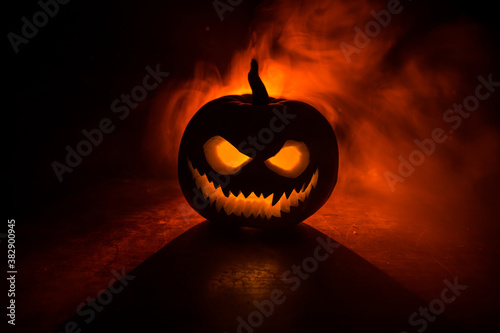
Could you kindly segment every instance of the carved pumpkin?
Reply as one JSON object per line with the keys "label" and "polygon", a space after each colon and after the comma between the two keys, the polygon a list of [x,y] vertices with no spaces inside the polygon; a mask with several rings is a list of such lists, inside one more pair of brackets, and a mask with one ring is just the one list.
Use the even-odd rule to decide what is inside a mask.
{"label": "carved pumpkin", "polygon": [[225,96],[205,104],[190,121],[181,140],[178,163],[178,177],[184,195],[191,206],[204,217],[215,222],[227,223],[231,225],[264,228],[280,227],[299,223],[314,213],[327,201],[337,181],[338,163],[338,149],[335,134],[327,120],[313,107],[303,102],[281,99],[269,98],[265,87],[258,75],[258,63],[253,59],[248,77],[253,94]]}

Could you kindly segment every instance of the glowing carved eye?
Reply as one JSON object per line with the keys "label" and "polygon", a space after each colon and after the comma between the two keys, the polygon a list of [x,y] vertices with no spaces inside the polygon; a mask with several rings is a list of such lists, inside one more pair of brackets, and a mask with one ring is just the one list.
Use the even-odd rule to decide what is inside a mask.
{"label": "glowing carved eye", "polygon": [[309,151],[306,145],[302,142],[292,140],[288,140],[277,154],[265,161],[267,167],[280,175],[291,178],[295,178],[301,174],[306,169],[309,164]]}
{"label": "glowing carved eye", "polygon": [[214,171],[223,175],[229,175],[234,174],[237,172],[251,160],[251,158],[239,152],[237,148],[220,136],[214,136],[205,143],[203,147],[206,159]]}

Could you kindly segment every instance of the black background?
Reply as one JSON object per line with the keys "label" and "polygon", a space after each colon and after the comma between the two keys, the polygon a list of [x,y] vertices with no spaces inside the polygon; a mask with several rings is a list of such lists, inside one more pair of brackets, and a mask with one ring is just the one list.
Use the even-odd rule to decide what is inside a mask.
{"label": "black background", "polygon": [[[245,48],[249,39],[248,28],[261,1],[245,0],[221,22],[214,9],[211,1],[74,1],[60,7],[57,15],[48,22],[28,44],[20,46],[20,52],[15,54],[6,36],[8,32],[20,33],[22,16],[30,17],[40,9],[36,1],[8,2],[4,11],[4,99],[3,116],[4,171],[2,181],[8,198],[6,204],[11,214],[27,213],[50,201],[111,177],[175,177],[174,170],[167,170],[162,174],[153,173],[142,153],[142,142],[151,101],[161,88],[156,90],[123,122],[70,174],[65,174],[65,182],[59,183],[50,165],[55,160],[64,162],[66,144],[74,147],[82,138],[81,130],[94,128],[102,117],[117,118],[110,110],[111,102],[141,82],[145,74],[145,67],[159,64],[162,70],[170,73],[169,82],[191,77],[196,62],[202,60],[213,63],[224,73],[235,50]],[[500,36],[497,11],[493,1],[411,1],[412,10],[405,10],[398,19],[411,23],[411,28],[405,39],[409,42],[429,30],[462,16],[482,24],[492,33],[484,39],[497,42]],[[493,122],[499,123],[497,112],[492,117]]]}

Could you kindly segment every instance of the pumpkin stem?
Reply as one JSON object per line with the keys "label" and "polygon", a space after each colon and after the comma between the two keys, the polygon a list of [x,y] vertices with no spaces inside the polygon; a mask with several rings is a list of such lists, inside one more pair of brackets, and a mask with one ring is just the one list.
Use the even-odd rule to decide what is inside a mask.
{"label": "pumpkin stem", "polygon": [[265,86],[259,76],[258,69],[258,63],[254,58],[251,62],[251,68],[248,74],[248,79],[250,86],[252,90],[252,95],[253,105],[265,105],[269,104],[269,97]]}

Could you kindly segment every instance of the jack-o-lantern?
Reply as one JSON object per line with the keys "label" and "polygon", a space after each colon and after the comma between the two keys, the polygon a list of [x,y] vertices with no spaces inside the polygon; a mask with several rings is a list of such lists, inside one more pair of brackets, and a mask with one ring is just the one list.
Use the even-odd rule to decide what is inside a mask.
{"label": "jack-o-lantern", "polygon": [[178,177],[184,195],[189,203],[196,211],[209,220],[233,225],[263,228],[273,228],[299,223],[317,211],[328,199],[337,181],[338,165],[338,148],[334,131],[326,119],[314,107],[299,101],[270,98],[258,74],[258,63],[253,59],[248,77],[253,94],[224,96],[205,104],[191,119],[181,140],[178,163]]}

